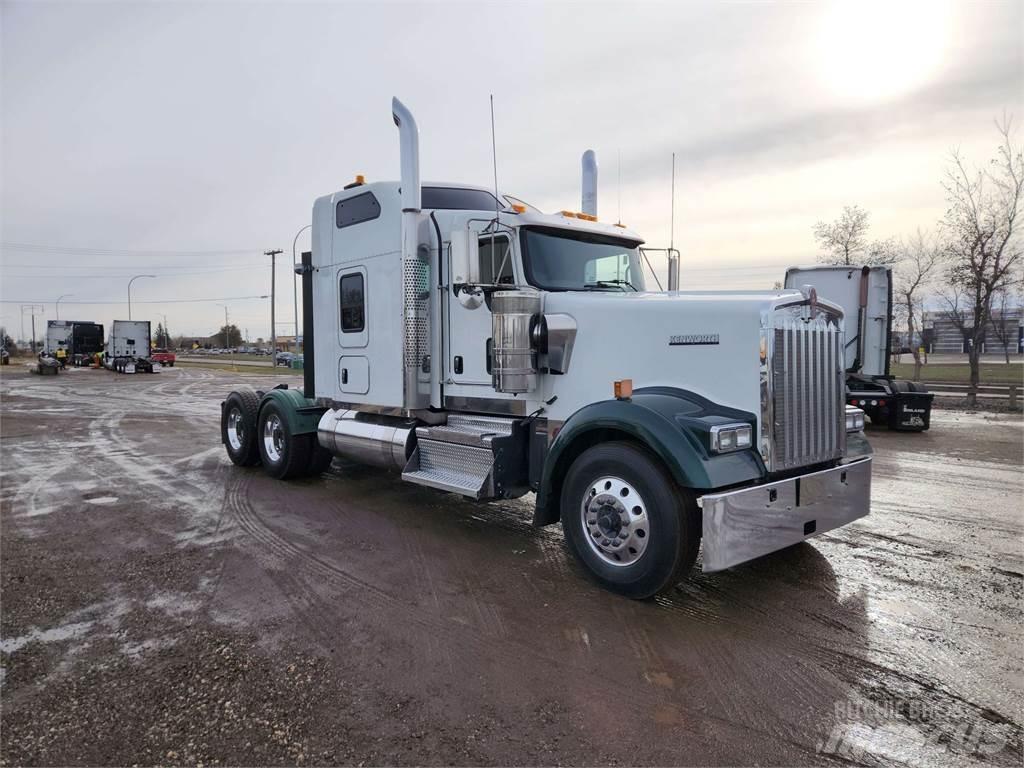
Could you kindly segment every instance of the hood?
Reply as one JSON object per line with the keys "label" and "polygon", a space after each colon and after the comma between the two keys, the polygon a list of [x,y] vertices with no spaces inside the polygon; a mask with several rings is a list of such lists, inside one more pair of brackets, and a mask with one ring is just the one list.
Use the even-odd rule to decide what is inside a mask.
{"label": "hood", "polygon": [[565,419],[586,403],[613,398],[613,381],[632,378],[634,387],[669,386],[691,391],[716,403],[757,414],[760,410],[760,356],[762,327],[769,326],[776,307],[807,302],[799,291],[791,291],[618,293],[602,291],[547,293],[543,312],[568,314],[576,320],[577,329],[570,370],[564,375],[546,377],[552,389],[544,398],[559,395],[547,414],[553,419]]}

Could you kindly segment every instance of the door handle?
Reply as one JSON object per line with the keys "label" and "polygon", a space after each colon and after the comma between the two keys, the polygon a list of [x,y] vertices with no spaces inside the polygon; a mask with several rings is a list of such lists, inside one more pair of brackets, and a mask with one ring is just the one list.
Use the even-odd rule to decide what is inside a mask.
{"label": "door handle", "polygon": [[454,373],[457,374],[462,374],[464,369],[463,358],[462,356],[455,356],[453,363]]}
{"label": "door handle", "polygon": [[343,368],[341,374],[341,380],[342,384],[348,384],[348,372],[347,368]]}

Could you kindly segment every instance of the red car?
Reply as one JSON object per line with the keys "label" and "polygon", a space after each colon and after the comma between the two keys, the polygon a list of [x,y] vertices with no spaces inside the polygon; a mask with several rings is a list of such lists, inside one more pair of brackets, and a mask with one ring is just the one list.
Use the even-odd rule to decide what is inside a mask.
{"label": "red car", "polygon": [[164,366],[173,367],[176,359],[175,354],[167,349],[157,348],[152,351],[150,358],[152,362],[157,362]]}

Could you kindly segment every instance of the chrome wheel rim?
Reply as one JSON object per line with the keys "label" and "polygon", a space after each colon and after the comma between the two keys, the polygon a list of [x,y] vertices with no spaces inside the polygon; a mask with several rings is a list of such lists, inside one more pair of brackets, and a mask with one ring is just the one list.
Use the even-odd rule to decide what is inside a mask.
{"label": "chrome wheel rim", "polygon": [[272,414],[264,421],[263,434],[263,443],[266,456],[274,463],[280,462],[284,452],[284,430],[280,419],[276,414]]}
{"label": "chrome wheel rim", "polygon": [[620,478],[607,476],[598,479],[589,486],[580,507],[581,523],[585,537],[591,549],[605,563],[618,567],[632,565],[643,556],[649,542],[649,524],[645,501],[635,488]]}
{"label": "chrome wheel rim", "polygon": [[234,408],[229,412],[227,424],[227,436],[229,444],[233,450],[238,451],[242,449],[245,431],[241,412],[238,408]]}

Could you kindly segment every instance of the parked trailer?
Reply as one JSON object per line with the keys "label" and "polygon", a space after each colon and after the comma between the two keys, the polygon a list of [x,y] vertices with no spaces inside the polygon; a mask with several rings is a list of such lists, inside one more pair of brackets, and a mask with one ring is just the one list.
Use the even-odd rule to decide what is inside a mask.
{"label": "parked trailer", "polygon": [[105,352],[104,365],[109,369],[120,373],[153,372],[154,368],[150,355],[151,346],[150,321],[115,320],[112,325]]}
{"label": "parked trailer", "polygon": [[[221,437],[231,461],[283,479],[324,472],[334,456],[395,470],[402,480],[484,501],[536,494],[534,525],[562,524],[571,551],[602,586],[631,597],[646,598],[670,587],[689,571],[703,542],[703,570],[720,571],[868,515],[871,477],[870,449],[862,435],[863,411],[844,406],[840,359],[843,351],[842,308],[799,291],[730,293],[646,292],[637,233],[588,214],[542,214],[506,195],[473,186],[419,182],[418,131],[412,114],[396,98],[391,105],[401,144],[401,182],[354,183],[314,202],[311,251],[301,258],[305,347],[304,388],[232,391],[222,404]],[[784,362],[783,355],[797,344],[808,350]]]}
{"label": "parked trailer", "polygon": [[94,354],[103,350],[103,325],[89,321],[70,321],[50,320],[47,325],[47,331],[44,349],[48,355],[55,355],[58,347],[63,346],[67,352],[68,359],[75,365],[88,364]]}
{"label": "parked trailer", "polygon": [[891,375],[892,337],[891,329],[892,275],[890,268],[880,266],[814,266],[789,268],[786,273],[785,288],[796,288],[804,284],[813,283],[818,294],[842,307],[846,319],[845,382],[847,402],[864,410],[874,424],[884,425],[898,431],[926,431],[930,425],[930,414],[934,395],[921,383],[902,380]]}

